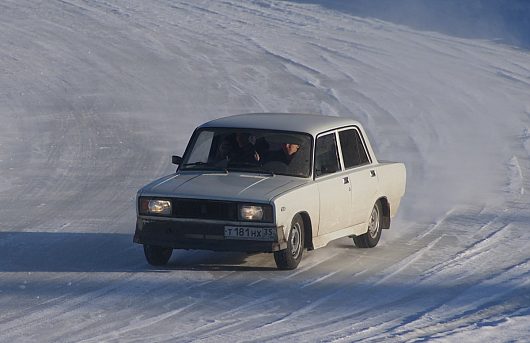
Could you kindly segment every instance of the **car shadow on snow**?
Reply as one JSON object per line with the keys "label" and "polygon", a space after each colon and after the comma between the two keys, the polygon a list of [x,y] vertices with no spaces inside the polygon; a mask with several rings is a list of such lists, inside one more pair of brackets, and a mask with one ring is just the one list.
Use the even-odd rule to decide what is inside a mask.
{"label": "car shadow on snow", "polygon": [[[175,250],[171,259],[165,267],[152,267],[146,262],[143,252],[142,246],[132,242],[132,234],[111,233],[43,232],[5,232],[0,232],[0,272],[169,272],[173,270],[224,271],[248,271],[275,270],[272,254],[258,254],[250,255],[245,253]],[[262,256],[268,256],[267,260]]]}
{"label": "car shadow on snow", "polygon": [[257,253],[253,254],[238,252],[219,252],[195,250],[174,250],[171,259],[164,268],[165,270],[214,271],[263,271],[278,270],[274,265],[273,254]]}

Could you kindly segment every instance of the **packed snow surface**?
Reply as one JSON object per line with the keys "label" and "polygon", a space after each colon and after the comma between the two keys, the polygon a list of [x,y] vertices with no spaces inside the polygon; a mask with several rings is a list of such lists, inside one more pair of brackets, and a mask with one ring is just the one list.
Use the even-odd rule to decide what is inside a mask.
{"label": "packed snow surface", "polygon": [[[55,1],[3,0],[0,9],[0,342],[112,341],[276,341],[293,342],[408,341],[427,340],[472,342],[526,340],[530,337],[530,57],[528,51],[491,41],[459,37],[415,29],[315,4],[283,1],[75,0]],[[304,112],[351,117],[364,123],[380,159],[405,161],[408,172],[407,192],[399,213],[376,249],[357,249],[348,237],[306,254],[297,271],[277,271],[271,254],[217,253],[205,251],[175,251],[168,267],[157,269],[146,264],[141,246],[133,244],[136,189],[153,179],[174,172],[171,154],[181,154],[195,125],[228,114],[265,111]]]}

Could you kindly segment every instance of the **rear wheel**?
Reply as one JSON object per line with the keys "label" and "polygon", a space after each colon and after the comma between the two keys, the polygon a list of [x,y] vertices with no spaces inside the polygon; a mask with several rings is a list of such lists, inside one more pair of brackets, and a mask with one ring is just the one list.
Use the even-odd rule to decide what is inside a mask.
{"label": "rear wheel", "polygon": [[144,244],[144,253],[147,261],[150,265],[157,266],[161,266],[166,265],[170,258],[172,254],[173,249],[171,248],[149,245]]}
{"label": "rear wheel", "polygon": [[279,269],[286,270],[291,270],[296,268],[300,262],[302,258],[304,246],[304,225],[302,217],[298,214],[293,218],[291,225],[289,236],[287,243],[287,249],[282,250],[274,252],[274,257],[276,264]]}
{"label": "rear wheel", "polygon": [[353,237],[353,240],[356,246],[360,248],[371,248],[375,247],[378,243],[380,239],[382,230],[382,207],[379,201],[374,205],[372,210],[368,224],[368,230],[365,234]]}

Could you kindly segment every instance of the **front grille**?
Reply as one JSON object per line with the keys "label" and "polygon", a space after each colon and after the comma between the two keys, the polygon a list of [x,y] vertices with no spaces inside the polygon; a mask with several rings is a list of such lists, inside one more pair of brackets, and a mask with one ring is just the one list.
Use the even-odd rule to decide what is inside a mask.
{"label": "front grille", "polygon": [[221,201],[194,199],[172,199],[173,212],[171,216],[179,218],[209,219],[233,221],[238,221],[238,206],[236,202]]}
{"label": "front grille", "polygon": [[[262,206],[263,211],[263,218],[259,221],[248,220],[247,222],[260,223],[273,223],[273,207],[269,204],[240,203],[233,201],[212,200],[202,199],[192,199],[178,198],[141,196],[138,200],[138,211],[139,215],[146,216],[182,218],[193,219],[205,219],[231,221],[247,221],[239,218],[239,204]],[[172,207],[172,212],[170,216],[154,213],[150,213],[148,209],[150,200],[167,200],[171,201]]]}

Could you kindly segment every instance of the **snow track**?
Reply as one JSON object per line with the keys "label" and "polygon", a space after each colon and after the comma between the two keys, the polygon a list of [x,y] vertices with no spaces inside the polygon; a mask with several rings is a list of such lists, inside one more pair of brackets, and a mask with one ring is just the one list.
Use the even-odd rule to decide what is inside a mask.
{"label": "snow track", "polygon": [[[282,1],[90,0],[43,1],[7,0],[0,3],[0,289],[0,342],[87,341],[254,341],[325,342],[438,340],[443,341],[526,340],[530,334],[530,149],[530,56],[528,52],[489,42],[456,38],[347,14],[310,4]],[[167,268],[157,269],[147,266],[141,248],[131,243],[135,220],[135,191],[146,182],[173,171],[169,156],[181,153],[196,124],[224,115],[260,111],[312,112],[353,117],[365,124],[380,158],[402,160],[408,165],[408,189],[398,216],[376,249],[356,249],[348,238],[337,240],[324,248],[307,252],[297,271],[277,271],[271,255],[176,250]]]}

